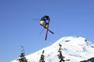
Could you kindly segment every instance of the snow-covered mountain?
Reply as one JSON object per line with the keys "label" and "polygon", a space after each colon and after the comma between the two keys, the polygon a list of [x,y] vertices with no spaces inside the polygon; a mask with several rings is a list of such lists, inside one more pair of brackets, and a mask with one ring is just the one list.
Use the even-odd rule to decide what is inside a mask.
{"label": "snow-covered mountain", "polygon": [[[45,62],[59,62],[59,59],[57,55],[59,54],[58,49],[59,51],[59,44],[61,44],[62,45],[61,50],[62,50],[62,54],[65,58],[65,60],[68,60],[64,62],[78,62],[89,59],[93,57],[94,57],[94,44],[91,44],[93,43],[89,41],[85,38],[81,37],[74,37],[70,36],[68,37],[64,37],[58,40],[53,44],[36,52],[28,55],[27,54],[26,58],[28,61],[29,62],[39,62],[40,58],[41,55],[43,50],[45,51],[44,54],[45,58]],[[18,60],[12,60],[14,61],[10,61],[13,62],[18,62]]]}

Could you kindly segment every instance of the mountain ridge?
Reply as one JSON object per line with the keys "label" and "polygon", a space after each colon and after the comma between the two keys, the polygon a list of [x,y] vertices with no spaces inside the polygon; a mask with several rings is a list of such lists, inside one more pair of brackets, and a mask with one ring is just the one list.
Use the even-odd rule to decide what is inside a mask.
{"label": "mountain ridge", "polygon": [[[45,51],[44,54],[45,58],[45,62],[59,62],[59,59],[57,55],[60,54],[58,52],[59,48],[59,44],[63,45],[62,46],[61,48],[62,54],[65,58],[65,60],[69,60],[68,59],[70,60],[65,62],[79,62],[83,60],[86,60],[92,57],[94,57],[94,44],[93,44],[85,38],[84,37],[76,36],[77,37],[71,36],[66,36],[68,37],[63,37],[61,38],[51,45],[36,52],[32,54],[27,55],[26,58],[28,61],[29,62],[39,62],[40,58],[41,55],[43,50]],[[13,62],[19,62],[16,60],[12,60],[14,61],[10,61]]]}

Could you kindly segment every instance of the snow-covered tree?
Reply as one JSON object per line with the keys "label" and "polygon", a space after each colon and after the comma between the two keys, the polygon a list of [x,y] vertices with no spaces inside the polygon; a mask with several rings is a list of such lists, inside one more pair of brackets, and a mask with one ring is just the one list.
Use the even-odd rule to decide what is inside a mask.
{"label": "snow-covered tree", "polygon": [[62,54],[61,48],[62,46],[63,45],[59,44],[59,48],[58,53],[59,51],[58,58],[61,60],[58,62],[63,62],[61,61],[65,62],[64,58],[65,58]]}
{"label": "snow-covered tree", "polygon": [[43,49],[39,62],[45,62],[44,50]]}

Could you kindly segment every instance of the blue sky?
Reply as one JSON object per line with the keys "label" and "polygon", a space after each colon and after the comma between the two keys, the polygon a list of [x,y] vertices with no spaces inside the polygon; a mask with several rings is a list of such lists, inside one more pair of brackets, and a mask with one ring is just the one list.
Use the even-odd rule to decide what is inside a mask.
{"label": "blue sky", "polygon": [[[20,53],[20,46],[23,45],[25,50],[26,54],[29,54],[34,52],[44,47],[46,47],[50,45],[60,38],[66,36],[82,36],[87,38],[88,40],[93,41],[94,41],[94,0],[0,0],[0,62],[9,62],[14,59],[18,57]],[[45,32],[39,24],[39,21],[42,16],[44,16],[45,15],[49,15],[51,19],[50,28],[55,34],[53,35],[49,33],[48,40],[46,41],[44,40]]]}

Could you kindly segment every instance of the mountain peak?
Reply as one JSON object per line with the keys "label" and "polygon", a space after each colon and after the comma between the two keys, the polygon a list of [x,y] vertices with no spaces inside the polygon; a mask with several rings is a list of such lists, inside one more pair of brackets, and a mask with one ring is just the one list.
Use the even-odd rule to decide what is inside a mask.
{"label": "mountain peak", "polygon": [[68,43],[77,45],[77,44],[81,45],[87,43],[87,41],[84,37],[80,37],[74,36],[76,37],[70,36],[66,36],[68,37],[63,37],[60,39],[55,43],[53,44],[60,44],[58,43],[63,44],[64,44]]}

